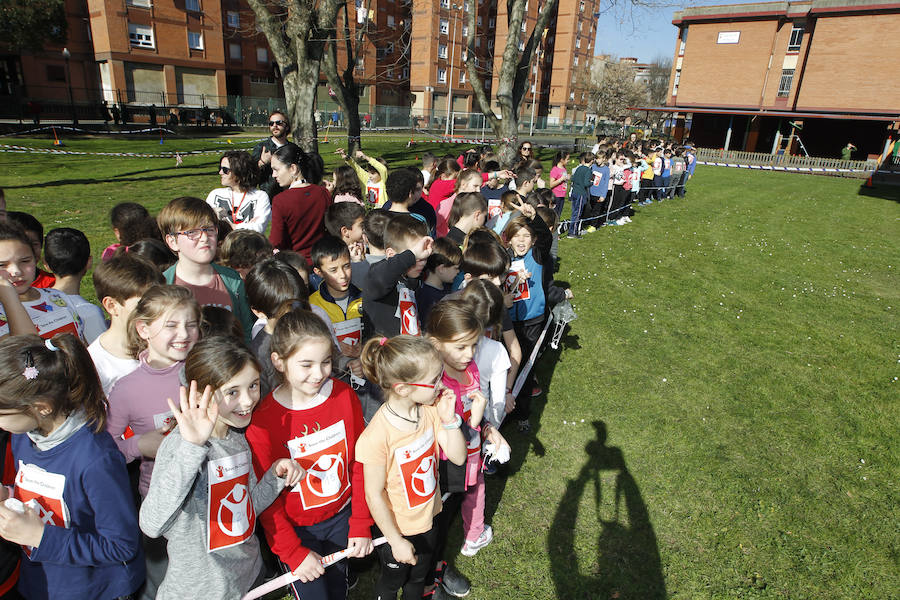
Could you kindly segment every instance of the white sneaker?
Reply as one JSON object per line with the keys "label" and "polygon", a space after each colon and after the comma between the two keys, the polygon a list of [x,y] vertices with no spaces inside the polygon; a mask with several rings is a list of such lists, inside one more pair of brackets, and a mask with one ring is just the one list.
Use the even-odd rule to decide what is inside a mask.
{"label": "white sneaker", "polygon": [[492,527],[489,525],[485,525],[483,531],[475,541],[466,541],[460,551],[463,556],[471,557],[476,555],[480,549],[491,543],[493,536]]}
{"label": "white sneaker", "polygon": [[632,221],[632,219],[630,217],[626,216],[622,218],[627,222],[625,223],[631,223]]}
{"label": "white sneaker", "polygon": [[627,222],[625,217],[621,217],[623,218],[619,218],[616,222],[618,225],[622,225],[627,224]]}

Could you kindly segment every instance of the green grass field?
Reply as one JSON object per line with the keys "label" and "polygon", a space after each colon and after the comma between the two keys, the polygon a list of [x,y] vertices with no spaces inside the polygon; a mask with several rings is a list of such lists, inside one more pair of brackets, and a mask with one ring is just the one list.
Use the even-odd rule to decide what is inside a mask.
{"label": "green grass field", "polygon": [[[475,599],[895,598],[900,590],[900,452],[897,445],[900,362],[900,202],[857,194],[859,180],[700,167],[688,187],[688,198],[641,207],[633,223],[561,242],[562,267],[556,278],[572,285],[578,316],[559,351],[547,351],[538,373],[547,394],[536,405],[538,427],[528,436],[506,431],[514,450],[507,477],[488,478],[488,511],[496,540],[475,557],[452,559],[472,580]],[[176,170],[174,160],[2,153],[0,157],[0,187],[5,188],[9,209],[33,212],[48,228],[71,225],[87,232],[97,254],[113,240],[107,213],[117,201],[143,201],[154,212],[176,195],[204,195],[218,184],[215,155],[191,156]],[[227,148],[210,140],[167,140],[161,147],[157,141],[65,141],[72,150],[149,152]],[[410,164],[426,149],[442,154],[448,147],[372,142],[366,151],[385,156],[391,165]],[[372,569],[351,598],[370,597]],[[49,147],[48,140],[8,140],[4,143]],[[336,159],[324,145],[322,154],[331,166]],[[449,547],[458,548],[462,535],[456,530]]]}

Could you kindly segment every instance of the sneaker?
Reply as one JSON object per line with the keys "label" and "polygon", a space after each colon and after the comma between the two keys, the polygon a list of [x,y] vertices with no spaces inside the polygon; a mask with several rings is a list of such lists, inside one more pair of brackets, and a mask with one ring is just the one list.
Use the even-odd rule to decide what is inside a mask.
{"label": "sneaker", "polygon": [[596,227],[593,226],[589,226],[583,230],[587,233],[592,233],[596,231]]}
{"label": "sneaker", "polygon": [[[467,578],[450,565],[445,563],[440,581],[441,586],[446,593],[459,598],[467,596],[471,591],[471,583]],[[438,596],[433,597],[438,599]]]}
{"label": "sneaker", "polygon": [[535,397],[540,396],[543,392],[543,391],[539,386],[535,385],[532,390],[530,395],[531,397]]}
{"label": "sneaker", "polygon": [[646,199],[644,203],[645,205],[649,205],[653,203],[653,200],[649,198],[647,199]]}
{"label": "sneaker", "polygon": [[626,223],[631,223],[632,221],[631,217],[625,216],[622,218],[624,219]]}
{"label": "sneaker", "polygon": [[616,221],[616,225],[621,225],[619,226],[626,224],[625,217],[622,217]]}
{"label": "sneaker", "polygon": [[483,471],[482,471],[484,475],[493,475],[497,473],[497,463],[494,461],[488,461],[484,463]]}
{"label": "sneaker", "polygon": [[472,541],[467,540],[464,544],[460,552],[463,556],[471,557],[476,555],[480,549],[488,545],[492,541],[493,537],[492,527],[489,525],[485,525],[483,530],[476,540]]}
{"label": "sneaker", "polygon": [[531,428],[530,422],[528,419],[518,420],[518,431],[525,433],[530,432]]}
{"label": "sneaker", "polygon": [[568,239],[583,239],[583,235],[579,234],[575,234],[574,235],[570,235],[569,234]]}

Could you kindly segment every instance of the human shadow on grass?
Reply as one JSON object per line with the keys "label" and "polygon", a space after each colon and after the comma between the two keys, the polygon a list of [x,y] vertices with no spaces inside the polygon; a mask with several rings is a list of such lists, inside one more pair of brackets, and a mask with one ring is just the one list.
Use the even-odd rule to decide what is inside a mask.
{"label": "human shadow on grass", "polygon": [[[5,186],[5,189],[23,189],[56,187],[70,185],[150,181],[189,177],[197,177],[197,169],[205,171],[209,169],[210,165],[177,166],[177,172],[166,175],[155,175],[143,177],[131,177],[137,175],[160,171],[169,171],[176,170],[175,166],[153,169],[149,169],[103,178],[64,179],[24,185]],[[215,174],[210,172],[211,181]]]}
{"label": "human shadow on grass", "polygon": [[[568,481],[551,526],[547,542],[557,599],[575,598],[661,600],[667,597],[656,536],[637,483],[628,470],[621,448],[607,446],[607,430],[604,421],[592,422],[597,437],[585,445],[586,462],[575,479]],[[598,531],[596,559],[585,573],[579,567],[576,532],[594,531]],[[593,486],[595,522],[583,515],[579,524],[579,509],[588,486]]]}

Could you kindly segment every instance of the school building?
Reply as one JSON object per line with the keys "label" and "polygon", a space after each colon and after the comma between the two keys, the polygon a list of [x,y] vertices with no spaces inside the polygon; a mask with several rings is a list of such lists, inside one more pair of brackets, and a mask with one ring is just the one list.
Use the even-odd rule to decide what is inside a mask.
{"label": "school building", "polygon": [[697,146],[772,153],[782,150],[795,154],[838,156],[849,141],[859,148],[853,159],[880,153],[888,136],[896,138],[900,120],[900,36],[900,3],[883,0],[814,0],[797,2],[772,2],[690,8],[674,13],[673,23],[678,29],[667,107],[654,109],[675,112],[675,137],[691,139]]}

